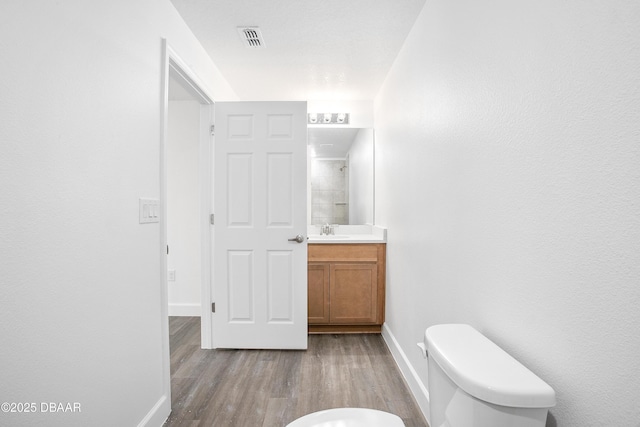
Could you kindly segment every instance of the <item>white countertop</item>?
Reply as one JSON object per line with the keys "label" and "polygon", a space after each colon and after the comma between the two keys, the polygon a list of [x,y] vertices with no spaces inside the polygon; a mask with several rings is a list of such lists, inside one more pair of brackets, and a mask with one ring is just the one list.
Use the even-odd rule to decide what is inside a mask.
{"label": "white countertop", "polygon": [[386,228],[368,225],[342,225],[334,226],[334,235],[320,235],[320,226],[310,225],[308,228],[308,243],[317,244],[338,244],[375,243],[386,243]]}

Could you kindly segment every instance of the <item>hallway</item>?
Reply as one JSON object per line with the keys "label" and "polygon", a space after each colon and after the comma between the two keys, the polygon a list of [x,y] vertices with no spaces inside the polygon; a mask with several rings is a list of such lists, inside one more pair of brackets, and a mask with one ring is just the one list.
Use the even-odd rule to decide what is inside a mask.
{"label": "hallway", "polygon": [[170,317],[170,332],[172,389],[172,413],[164,426],[213,426],[280,427],[308,413],[336,407],[366,407],[394,413],[402,418],[407,427],[428,427],[380,335],[310,335],[308,351],[248,350],[200,350],[200,319],[195,317]]}

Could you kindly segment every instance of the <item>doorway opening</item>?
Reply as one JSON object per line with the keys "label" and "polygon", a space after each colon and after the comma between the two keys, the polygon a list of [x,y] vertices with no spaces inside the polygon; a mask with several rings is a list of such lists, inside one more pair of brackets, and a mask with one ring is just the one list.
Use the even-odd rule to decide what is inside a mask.
{"label": "doorway opening", "polygon": [[202,332],[201,347],[211,349],[211,312],[207,308],[211,299],[211,256],[212,236],[209,221],[212,205],[212,144],[211,125],[213,121],[213,99],[208,95],[197,77],[165,40],[163,40],[163,54],[160,165],[160,261],[162,294],[161,309],[163,341],[163,357],[165,377],[163,382],[164,394],[170,400],[170,358],[168,316],[200,316]]}

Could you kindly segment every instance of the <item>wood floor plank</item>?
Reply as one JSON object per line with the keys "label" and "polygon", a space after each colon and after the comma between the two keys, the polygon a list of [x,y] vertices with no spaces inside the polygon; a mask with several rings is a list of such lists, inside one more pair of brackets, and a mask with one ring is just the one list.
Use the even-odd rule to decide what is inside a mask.
{"label": "wood floor plank", "polygon": [[207,426],[234,427],[283,427],[301,416],[321,410],[342,407],[360,407],[376,409],[394,413],[401,417],[407,427],[428,427],[381,336],[374,334],[332,335],[310,335],[308,351],[266,350],[200,350],[200,318],[171,317],[169,322],[170,334],[172,389],[172,412],[166,423],[165,427],[203,427]]}
{"label": "wood floor plank", "polygon": [[271,427],[281,425],[282,419],[284,419],[287,412],[291,412],[293,407],[296,405],[297,401],[296,399],[284,398],[271,398],[267,405],[267,409],[264,420],[261,427]]}

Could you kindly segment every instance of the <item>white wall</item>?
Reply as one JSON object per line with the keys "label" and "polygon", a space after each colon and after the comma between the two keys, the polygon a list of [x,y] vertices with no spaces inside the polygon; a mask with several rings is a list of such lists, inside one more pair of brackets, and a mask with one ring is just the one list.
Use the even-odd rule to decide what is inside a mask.
{"label": "white wall", "polygon": [[348,168],[349,176],[349,224],[373,224],[374,188],[374,172],[373,143],[374,133],[372,128],[367,128],[359,130],[351,146],[349,153],[349,164]]}
{"label": "white wall", "polygon": [[175,281],[169,281],[168,288],[169,316],[201,316],[201,253],[200,212],[199,151],[200,105],[197,101],[169,101],[167,154],[167,239],[170,249],[167,258],[168,269],[175,271]]}
{"label": "white wall", "polygon": [[[0,353],[0,393],[3,402],[79,402],[83,412],[72,414],[0,414],[0,425],[135,426],[160,405],[160,412],[168,410],[163,389],[162,341],[161,291],[160,274],[160,232],[158,224],[138,225],[138,197],[159,197],[159,164],[161,93],[161,40],[164,36],[196,73],[218,101],[236,97],[168,0],[115,0],[107,2],[63,1],[0,1],[0,50],[3,60],[0,105],[2,153],[0,159],[0,245],[2,272],[0,291],[0,335],[3,341]],[[163,413],[152,419],[159,425]]]}
{"label": "white wall", "polygon": [[427,384],[426,363],[415,346],[429,325],[451,322],[470,323],[516,357],[556,389],[558,403],[549,416],[548,426],[572,427],[598,425],[638,427],[640,420],[640,285],[640,25],[640,3],[625,0],[516,2],[510,1],[436,0],[427,2],[375,101],[376,145],[376,224],[388,227],[387,325],[421,380]]}

